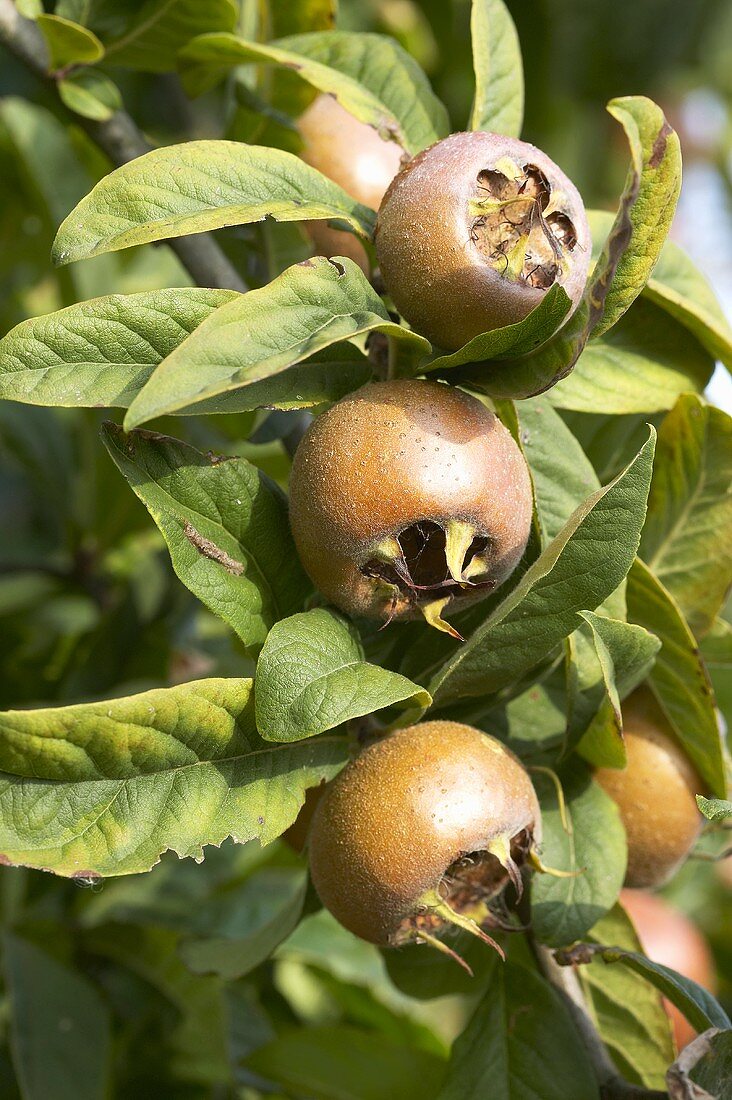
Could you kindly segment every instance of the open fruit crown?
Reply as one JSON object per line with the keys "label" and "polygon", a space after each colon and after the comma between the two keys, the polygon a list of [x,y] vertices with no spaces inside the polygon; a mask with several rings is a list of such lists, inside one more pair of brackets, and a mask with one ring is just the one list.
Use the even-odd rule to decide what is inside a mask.
{"label": "open fruit crown", "polygon": [[[472,0],[474,102],[456,133],[420,65],[389,36],[330,29],[331,3],[247,5],[251,37],[237,33],[235,3],[138,5],[66,4],[53,16],[26,0],[37,24],[0,0],[0,38],[21,25],[20,62],[40,35],[43,94],[80,121],[70,132],[42,105],[2,101],[3,154],[53,202],[27,223],[44,227],[61,200],[77,203],[59,227],[52,254],[58,266],[102,258],[54,276],[38,260],[43,232],[13,242],[33,278],[5,306],[32,311],[51,294],[54,313],[26,318],[0,340],[3,470],[42,500],[9,508],[8,535],[24,530],[29,550],[2,591],[12,663],[3,683],[17,709],[0,715],[0,863],[43,869],[87,884],[122,875],[98,900],[13,886],[10,908],[32,914],[25,956],[66,1006],[66,963],[94,961],[76,984],[87,1009],[73,1036],[142,995],[140,950],[165,943],[165,986],[189,1034],[208,1035],[236,1004],[277,1006],[260,1034],[272,1035],[307,1002],[276,982],[311,957],[325,970],[341,948],[332,922],[322,943],[303,921],[300,956],[287,940],[308,901],[303,865],[273,842],[294,823],[307,791],[334,780],[321,817],[377,755],[416,736],[415,777],[431,749],[436,768],[448,766],[446,723],[464,728],[517,779],[513,800],[456,837],[439,833],[471,783],[458,766],[413,859],[414,803],[397,793],[360,815],[344,804],[325,833],[351,822],[339,846],[313,845],[313,870],[324,900],[349,927],[381,944],[450,939],[451,924],[500,940],[523,868],[541,858],[568,877],[536,875],[521,899],[535,953],[520,934],[453,1056],[454,1096],[497,1074],[495,1048],[545,1066],[560,1058],[580,1100],[598,1095],[571,1017],[539,971],[549,947],[619,962],[676,999],[699,1029],[730,1024],[714,1000],[650,967],[615,906],[627,873],[672,870],[698,840],[712,858],[731,807],[716,705],[729,713],[732,636],[725,607],[732,578],[732,419],[702,397],[717,359],[732,365],[732,335],[707,280],[667,237],[681,185],[680,142],[659,107],[643,95],[613,99],[607,108],[628,139],[629,169],[615,212],[585,211],[577,190],[545,152],[521,140],[523,80],[517,34],[501,0]],[[157,73],[177,67],[187,94],[221,106],[222,135],[145,151],[104,66],[107,60],[162,86]],[[314,155],[305,118],[320,95],[358,126],[370,130],[369,159],[387,147],[394,179],[380,178],[381,202]],[[650,690],[668,736],[690,767],[649,768],[627,804],[634,779],[633,692]],[[625,995],[593,1005],[621,1065],[651,1064],[636,1077],[659,1082],[658,1022],[628,1030]],[[397,877],[377,929],[366,923],[386,824]],[[375,841],[343,909],[328,885],[356,838]],[[405,1039],[404,1020],[359,995],[351,1023],[388,1019],[387,1040]],[[100,408],[124,411],[101,431],[119,477],[89,441]],[[684,819],[673,838],[661,773],[683,793]],[[400,988],[414,989],[408,944],[386,963]],[[102,165],[96,142],[117,166],[85,194],[76,174]],[[149,938],[108,915],[155,911]],[[59,957],[46,954],[39,933],[62,912]],[[21,1033],[37,1024],[20,979],[7,1005],[23,1007]],[[285,1055],[266,1066],[265,1079],[290,1094]],[[181,1049],[181,1030],[150,1043],[155,1061]],[[138,290],[75,301],[91,281]],[[632,817],[641,800],[654,811],[650,844]],[[314,224],[354,246],[332,256]],[[129,933],[131,966],[120,983],[113,969]],[[190,877],[162,853],[203,858]],[[148,871],[144,905],[126,877]],[[521,1073],[506,1073],[495,1093],[509,1095]],[[437,956],[429,975],[453,990]],[[44,1049],[58,1018],[27,1049]],[[277,965],[248,971],[279,947]],[[264,845],[242,853],[227,838]],[[6,221],[19,211],[8,187]],[[173,566],[161,567],[162,538]]]}

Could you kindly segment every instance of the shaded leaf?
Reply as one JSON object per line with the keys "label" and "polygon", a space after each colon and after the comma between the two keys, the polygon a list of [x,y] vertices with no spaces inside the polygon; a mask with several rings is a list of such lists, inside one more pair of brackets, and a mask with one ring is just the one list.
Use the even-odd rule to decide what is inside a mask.
{"label": "shaded leaf", "polygon": [[617,901],[626,871],[626,838],[617,806],[591,777],[589,771],[581,762],[576,761],[559,773],[566,805],[567,832],[562,821],[555,785],[541,774],[534,778],[542,810],[543,836],[541,846],[541,861],[548,867],[572,873],[573,877],[557,877],[549,873],[533,875],[531,896],[532,928],[539,941],[555,947],[566,945],[587,934],[590,928],[608,912]]}
{"label": "shaded leaf", "polygon": [[56,874],[86,878],[147,872],[168,848],[182,857],[202,858],[202,846],[220,843],[230,836],[240,843],[257,837],[266,845],[294,822],[304,799],[304,790],[337,773],[347,754],[344,739],[333,736],[294,746],[267,744],[255,732],[251,680],[213,678],[119,699],[60,708],[9,712],[0,715],[0,839],[0,850],[7,862],[53,870]]}
{"label": "shaded leaf", "polygon": [[126,7],[132,17],[127,20],[121,34],[117,32],[107,44],[106,55],[110,64],[151,72],[163,72],[175,69],[179,50],[194,37],[205,32],[233,30],[237,23],[238,7],[235,0],[206,0],[205,4],[197,0],[146,0],[146,2]]}
{"label": "shaded leaf", "polygon": [[110,423],[103,428],[103,440],[115,464],[151,514],[166,540],[177,576],[198,598],[232,627],[247,646],[261,645],[274,622],[298,609],[310,587],[298,559],[289,530],[286,500],[276,485],[246,459],[208,456],[175,439],[146,432],[126,433]]}
{"label": "shaded leaf", "polygon": [[54,14],[42,14],[36,18],[36,23],[42,32],[49,50],[50,68],[52,72],[73,64],[96,62],[104,56],[104,47],[95,34],[83,26]]}
{"label": "shaded leaf", "polygon": [[502,0],[473,0],[471,19],[471,37],[476,87],[469,125],[471,130],[485,130],[516,137],[520,136],[523,119],[524,87],[522,58],[517,32],[510,15]]}
{"label": "shaded leaf", "polygon": [[[253,383],[259,383],[260,404],[275,405],[284,380],[275,376],[334,344],[371,331],[380,331],[402,342],[406,353],[414,354],[429,347],[428,342],[391,321],[383,303],[353,260],[315,258],[293,266],[266,286],[233,299],[162,363],[130,408],[126,423],[130,427],[171,411],[228,411],[252,407],[248,391]],[[275,401],[266,400],[270,378]],[[299,376],[308,376],[304,367]]]}
{"label": "shaded leaf", "polygon": [[14,1065],[24,1100],[104,1100],[108,1095],[111,1064],[111,1041],[109,1012],[99,993],[81,974],[62,964],[34,944],[6,931],[3,942],[4,966],[11,1011],[11,1037]]}
{"label": "shaded leaf", "polygon": [[[580,967],[578,971],[591,1012],[602,1039],[608,1048],[621,1075],[631,1082],[658,1089],[664,1089],[666,1068],[674,1060],[674,1049],[669,1020],[659,995],[640,975],[626,968],[605,966],[600,960],[595,960],[588,965]],[[631,922],[619,904],[591,930],[594,942],[611,942],[628,950],[640,952],[641,948]]]}
{"label": "shaded leaf", "polygon": [[[560,533],[524,575],[510,594],[431,679],[430,691],[439,706],[464,697],[492,692],[512,681],[547,655],[579,625],[578,612],[594,609],[618,587],[630,567],[637,548],[644,516],[653,458],[654,432],[631,464],[610,485],[590,496],[575,512]],[[603,559],[603,570],[593,567],[599,556]]]}
{"label": "shaded leaf", "polygon": [[117,85],[104,75],[94,70],[83,69],[71,73],[58,82],[58,93],[63,103],[71,110],[83,117],[96,121],[106,121],[122,108],[122,98]]}
{"label": "shaded leaf", "polygon": [[235,292],[214,289],[182,288],[96,298],[44,316],[24,320],[0,340],[0,397],[39,405],[127,407],[148,379],[155,367],[211,313],[237,296]]}
{"label": "shaded leaf", "polygon": [[673,598],[642,561],[637,558],[629,574],[627,594],[629,618],[652,632],[661,640],[662,646],[650,675],[650,684],[676,735],[710,793],[722,797],[726,794],[725,769],[712,689],[692,634]]}
{"label": "shaded leaf", "polygon": [[155,149],[117,168],[101,180],[61,224],[51,254],[58,265],[136,245],[270,218],[284,222],[312,219],[338,219],[366,238],[373,229],[375,215],[348,195],[345,191],[294,155],[281,150],[221,140],[199,140]]}
{"label": "shaded leaf", "polygon": [[514,963],[496,969],[495,977],[464,1031],[455,1042],[445,1084],[439,1094],[439,1100],[536,1100],[599,1100],[599,1093],[590,1061],[565,1004],[556,991],[534,972]]}
{"label": "shaded leaf", "polygon": [[310,737],[348,721],[398,703],[406,703],[418,708],[427,708],[431,701],[428,693],[401,675],[365,661],[362,645],[355,626],[341,615],[326,609],[315,609],[276,623],[268,635],[257,663],[255,689],[257,728],[266,740],[291,742]]}
{"label": "shaded leaf", "polygon": [[414,154],[450,133],[446,109],[433,93],[425,75],[415,60],[392,38],[376,34],[331,31],[290,36],[265,45],[224,34],[203,36],[181,52],[184,79],[191,92],[211,83],[211,78],[247,61],[258,61],[276,65],[293,71],[322,92],[333,95],[342,106],[360,120],[376,128],[383,138],[396,140],[409,154]]}
{"label": "shaded leaf", "polygon": [[709,630],[727,597],[732,580],[732,418],[720,409],[708,405],[696,395],[687,394],[681,397],[660,427],[657,452],[645,524],[639,553],[657,578],[674,598],[697,638]]}

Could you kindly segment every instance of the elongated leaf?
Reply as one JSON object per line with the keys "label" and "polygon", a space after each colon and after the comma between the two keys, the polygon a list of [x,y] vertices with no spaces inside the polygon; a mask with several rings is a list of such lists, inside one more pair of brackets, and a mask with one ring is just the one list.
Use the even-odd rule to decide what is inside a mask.
{"label": "elongated leaf", "polygon": [[732,1026],[725,1012],[713,996],[699,984],[658,963],[653,962],[642,954],[613,946],[600,949],[595,953],[607,963],[615,963],[620,962],[648,980],[673,1004],[682,1012],[695,1030],[701,1032],[710,1027],[726,1029]]}
{"label": "elongated leaf", "polygon": [[640,299],[611,330],[598,339],[593,338],[586,346],[570,375],[546,395],[555,406],[580,412],[620,414],[666,410],[673,407],[680,394],[692,391],[702,392],[711,377],[714,367],[713,359],[689,331],[652,302]]}
{"label": "elongated leaf", "polygon": [[[460,378],[467,380],[474,377],[479,381],[481,391],[500,397],[527,397],[553,384],[556,379],[552,376],[542,380],[526,375],[519,367],[501,361],[508,359],[515,359],[530,353],[555,333],[569,310],[571,303],[562,287],[556,283],[546,294],[539,305],[520,322],[476,336],[456,352],[437,357],[422,368],[429,371],[445,371],[460,367]],[[489,368],[488,363],[497,361],[495,366]]]}
{"label": "elongated leaf", "polygon": [[405,351],[413,355],[429,348],[428,342],[391,321],[384,306],[356,263],[347,259],[314,258],[292,266],[270,284],[231,301],[213,322],[202,327],[162,363],[131,407],[125,423],[131,427],[166,412],[194,410],[205,402],[205,411],[231,411],[237,408],[240,390],[244,408],[251,407],[246,388],[268,379],[327,347],[368,331],[379,331],[402,341]]}
{"label": "elongated leaf", "polygon": [[551,986],[533,971],[512,962],[500,967],[465,1030],[455,1042],[445,1084],[439,1094],[438,1100],[590,1100],[599,1100],[599,1094],[591,1064],[564,1002]]}
{"label": "elongated leaf", "polygon": [[427,692],[400,675],[366,662],[357,630],[347,619],[327,609],[315,609],[279,622],[270,631],[257,663],[256,678],[256,710],[257,728],[266,740],[290,742],[313,736],[353,718],[368,714],[394,704],[408,702],[418,708],[429,707],[431,700]]}
{"label": "elongated leaf", "polygon": [[641,542],[640,555],[674,598],[698,638],[708,631],[726,599],[732,580],[732,418],[721,410],[707,405],[696,395],[684,395],[664,420],[659,431],[658,448],[649,498],[648,515]]}
{"label": "elongated leaf", "polygon": [[100,60],[104,55],[104,47],[95,34],[79,24],[57,15],[43,14],[35,20],[42,32],[49,50],[51,72],[72,64],[92,63]]}
{"label": "elongated leaf", "polygon": [[0,850],[8,863],[45,868],[66,876],[89,877],[137,873],[149,870],[166,850],[201,859],[203,845],[219,844],[229,836],[240,842],[258,837],[265,844],[278,837],[295,819],[304,799],[305,789],[336,773],[346,756],[344,739],[333,736],[298,746],[275,746],[262,741],[255,731],[251,680],[210,679],[115,700],[53,709],[5,712],[0,720]]}
{"label": "elongated leaf", "polygon": [[367,238],[373,229],[375,215],[331,181],[292,154],[281,150],[221,140],[200,140],[156,149],[118,168],[102,179],[68,216],[60,227],[53,248],[54,263],[62,264],[135,245],[272,218],[277,221],[299,221],[309,219],[339,219]]}
{"label": "elongated leaf", "polygon": [[211,74],[222,74],[246,61],[260,61],[292,70],[317,89],[334,96],[342,106],[360,120],[375,127],[384,138],[396,140],[409,154],[414,154],[450,133],[447,112],[432,91],[425,75],[415,60],[392,38],[375,34],[330,31],[290,36],[265,45],[224,34],[202,36],[181,52],[181,58],[189,90],[195,91],[209,83]]}
{"label": "elongated leaf", "polygon": [[163,72],[175,69],[179,50],[194,37],[205,32],[233,30],[237,23],[238,6],[234,0],[206,0],[205,4],[197,0],[147,0],[143,4],[126,5],[131,16],[121,34],[117,33],[107,45],[107,58],[112,64],[148,72]]}
{"label": "elongated leaf", "polygon": [[584,629],[572,636],[578,643],[570,671],[570,710],[568,715],[567,748],[577,746],[581,755],[595,766],[624,767],[627,761],[622,738],[622,722],[620,700],[642,682],[649,673],[661,644],[657,638],[641,627],[586,612],[581,615],[586,624]]}
{"label": "elongated leaf", "polygon": [[[655,432],[629,466],[611,484],[588,498],[509,595],[434,677],[429,690],[440,706],[464,697],[494,691],[517,678],[551,652],[579,624],[578,611],[593,610],[616,589],[630,568],[640,537],[652,467]],[[602,569],[595,567],[598,560],[602,560]]]}
{"label": "elongated leaf", "polygon": [[661,641],[662,646],[650,675],[650,683],[679,740],[711,794],[724,797],[726,793],[725,773],[712,689],[692,634],[673,598],[642,561],[637,559],[630,572],[628,580],[628,618],[652,631]]}
{"label": "elongated leaf", "polygon": [[592,778],[584,765],[575,761],[559,775],[565,797],[567,831],[562,820],[555,784],[541,774],[534,779],[542,809],[543,836],[541,851],[542,862],[550,868],[570,872],[573,877],[557,877],[549,873],[535,875],[532,885],[532,926],[538,941],[557,947],[569,944],[583,935],[615,905],[624,880],[627,859],[625,834],[617,806]]}
{"label": "elongated leaf", "polygon": [[187,587],[235,630],[246,646],[262,644],[272,624],[300,607],[310,587],[301,567],[289,531],[286,503],[280,490],[260,471],[243,458],[223,458],[204,454],[175,439],[142,431],[127,435],[117,426],[105,425],[103,439],[117,467],[150,512],[168,544],[175,572]]}
{"label": "elongated leaf", "polygon": [[183,940],[178,951],[189,969],[198,974],[216,974],[229,982],[248,973],[270,956],[276,947],[295,929],[302,911],[307,883],[307,873],[302,870],[293,871],[282,868],[265,868],[239,887],[213,899],[211,903],[200,907],[195,920],[201,934]]}
{"label": "elongated leaf", "polygon": [[679,139],[666,119],[660,107],[644,96],[630,96],[611,100],[607,107],[609,112],[623,127],[630,147],[631,164],[619,212],[598,265],[601,271],[620,239],[627,242],[613,270],[607,295],[604,300],[600,317],[593,326],[593,334],[598,336],[609,329],[629,307],[645,286],[659,256],[674,214],[681,183],[681,156]]}
{"label": "elongated leaf", "polygon": [[[591,1012],[602,1039],[607,1046],[622,1076],[631,1082],[651,1088],[664,1089],[666,1069],[675,1057],[669,1021],[659,994],[640,975],[623,967],[608,967],[598,959],[580,968],[578,972]],[[591,930],[593,942],[616,944],[625,949],[640,953],[641,948],[630,920],[619,904]]]}
{"label": "elongated leaf", "polygon": [[732,801],[724,799],[709,799],[697,794],[697,803],[702,814],[709,820],[715,822],[722,821],[732,817]]}
{"label": "elongated leaf", "polygon": [[701,647],[702,657],[707,665],[724,669],[732,669],[732,624],[725,619],[717,618],[702,640]]}
{"label": "elongated leaf", "polygon": [[160,362],[211,313],[237,296],[233,291],[184,288],[103,297],[68,307],[48,315],[23,321],[0,340],[0,397],[39,405],[127,407]]}
{"label": "elongated leaf", "polygon": [[[732,331],[715,293],[708,280],[684,250],[673,240],[667,239],[662,247],[658,260],[642,293],[643,297],[656,304],[691,331],[712,357],[720,360],[732,369]],[[612,215],[604,211],[594,210],[588,212],[594,242],[606,236],[612,224]]]}
{"label": "elongated leaf", "polygon": [[122,106],[121,94],[117,86],[111,80],[95,70],[81,69],[70,74],[58,82],[59,97],[68,108],[83,117],[97,121],[105,121],[112,117]]}
{"label": "elongated leaf", "polygon": [[523,120],[524,92],[523,66],[518,34],[503,0],[473,0],[471,19],[471,39],[476,86],[470,121],[470,129],[490,131],[515,137],[520,137]]}
{"label": "elongated leaf", "polygon": [[104,1100],[108,1095],[111,1064],[111,1041],[109,1012],[101,996],[84,976],[61,963],[34,944],[8,932],[3,939],[4,967],[10,1001],[13,1059],[24,1100]]}
{"label": "elongated leaf", "polygon": [[434,1054],[408,1046],[375,1031],[366,1032],[343,1024],[285,1030],[271,1043],[256,1051],[245,1063],[253,1070],[280,1085],[291,1094],[293,1090],[318,1100],[383,1100],[387,1096],[402,1100],[430,1100],[435,1096],[444,1072],[444,1062]]}

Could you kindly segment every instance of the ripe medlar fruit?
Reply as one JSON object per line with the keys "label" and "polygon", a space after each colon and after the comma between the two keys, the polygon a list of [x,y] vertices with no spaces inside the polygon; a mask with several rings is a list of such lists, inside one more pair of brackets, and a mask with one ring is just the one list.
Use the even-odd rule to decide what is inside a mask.
{"label": "ripe medlar fruit", "polygon": [[520,868],[541,838],[540,808],[531,782],[519,760],[497,740],[469,726],[450,721],[432,721],[401,730],[369,746],[326,787],[316,810],[310,833],[310,862],[313,882],[322,902],[347,929],[364,939],[386,947],[421,941],[455,955],[438,936],[452,926],[463,927],[498,947],[483,929],[508,926],[503,890],[510,880],[521,893]]}
{"label": "ripe medlar fruit", "polygon": [[689,854],[699,834],[702,820],[695,798],[696,793],[704,793],[704,785],[674,736],[672,728],[650,688],[642,685],[623,702],[622,708],[627,764],[625,769],[599,768],[596,773],[597,780],[618,805],[627,836],[628,860],[625,884],[630,887],[657,887],[667,881]]}
{"label": "ripe medlar fruit", "polygon": [[533,310],[551,285],[560,283],[576,307],[583,292],[591,258],[591,237],[582,200],[574,185],[543,151],[517,139],[486,132],[455,133],[412,158],[391,182],[379,210],[375,240],[382,278],[398,310],[413,327],[443,349],[457,350],[477,335],[518,322]]}
{"label": "ripe medlar fruit", "polygon": [[[620,901],[632,921],[644,952],[651,960],[674,970],[714,993],[716,988],[716,974],[709,946],[698,928],[685,914],[673,907],[661,897],[643,891],[626,889],[621,892]],[[670,1019],[677,1047],[680,1051],[697,1035],[696,1031],[676,1007],[664,998],[664,1007]]]}
{"label": "ripe medlar fruit", "polygon": [[368,384],[335,404],[312,424],[296,451],[290,482],[291,527],[302,563],[318,589],[337,606],[352,614],[385,620],[417,618],[422,613],[432,625],[460,637],[440,616],[446,607],[459,608],[481,599],[505,580],[519,562],[528,538],[532,514],[532,486],[524,457],[505,426],[474,397],[447,385],[419,379]]}
{"label": "ripe medlar fruit", "polygon": [[[396,142],[382,139],[374,128],[360,121],[343,108],[333,96],[321,93],[299,117],[298,129],[304,144],[299,156],[340,186],[359,202],[377,211],[389,182],[399,170],[404,150]],[[318,254],[324,256],[342,255],[352,259],[369,275],[370,265],[366,251],[356,236],[349,232],[332,228],[326,221],[306,222],[308,232],[315,245]]]}

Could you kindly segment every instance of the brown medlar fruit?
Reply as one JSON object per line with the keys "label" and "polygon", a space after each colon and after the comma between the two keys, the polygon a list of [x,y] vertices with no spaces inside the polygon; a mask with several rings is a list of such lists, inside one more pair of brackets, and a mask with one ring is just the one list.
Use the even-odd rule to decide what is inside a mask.
{"label": "brown medlar fruit", "polygon": [[582,199],[572,183],[548,156],[534,146],[516,139],[482,131],[453,134],[412,158],[390,184],[379,210],[375,240],[382,278],[398,310],[412,327],[443,349],[458,349],[477,335],[518,322],[530,313],[553,284],[560,283],[576,307],[584,289],[591,257],[591,237]]}
{"label": "brown medlar fruit", "polygon": [[475,398],[458,389],[434,381],[404,380],[369,384],[341,400],[314,421],[297,449],[290,479],[290,512],[293,535],[302,563],[318,589],[338,607],[351,614],[390,621],[425,616],[431,624],[458,637],[441,613],[479,601],[503,582],[518,564],[528,539],[532,514],[532,487],[527,465],[517,444],[498,418]]}
{"label": "brown medlar fruit", "polygon": [[364,939],[386,947],[421,941],[454,955],[440,937],[452,926],[462,927],[495,945],[484,929],[508,926],[503,892],[510,881],[521,895],[520,866],[531,857],[534,844],[540,842],[541,822],[538,802],[529,776],[517,758],[498,740],[466,725],[450,721],[431,721],[401,730],[367,747],[326,787],[315,812],[310,833],[310,863],[313,882],[322,902],[347,929]]}
{"label": "brown medlar fruit", "polygon": [[601,768],[595,772],[596,779],[618,806],[627,836],[628,860],[625,885],[631,887],[657,887],[667,881],[687,857],[698,837],[703,820],[694,795],[705,792],[704,785],[675,737],[669,722],[649,687],[641,686],[622,703],[623,728],[628,765],[623,769]]}

